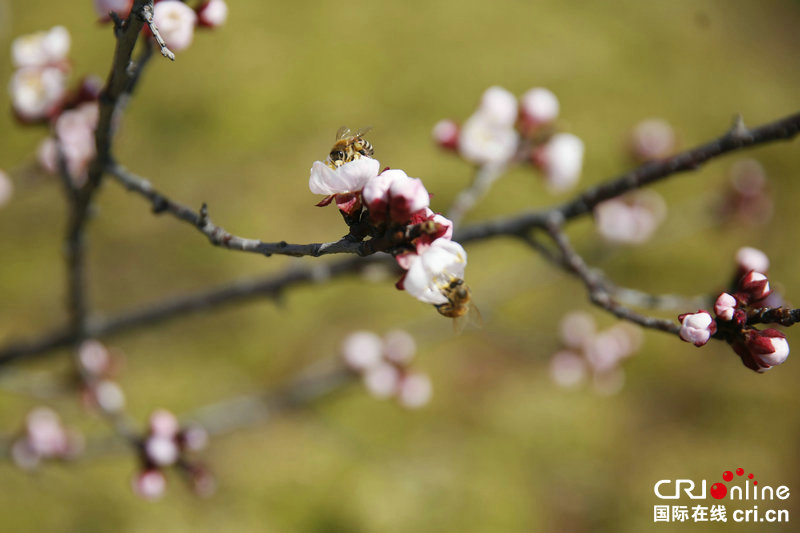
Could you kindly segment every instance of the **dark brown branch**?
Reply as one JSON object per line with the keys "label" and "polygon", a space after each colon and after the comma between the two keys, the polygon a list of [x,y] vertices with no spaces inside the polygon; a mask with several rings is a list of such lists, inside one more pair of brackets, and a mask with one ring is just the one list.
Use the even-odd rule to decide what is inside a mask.
{"label": "dark brown branch", "polygon": [[548,232],[561,251],[564,262],[584,283],[588,291],[591,302],[618,317],[648,328],[660,330],[677,335],[681,327],[676,323],[671,321],[647,316],[637,313],[614,301],[606,286],[604,278],[590,269],[583,259],[571,245],[561,225],[563,222],[556,213],[548,225]]}
{"label": "dark brown branch", "polygon": [[779,324],[783,326],[790,326],[800,322],[800,309],[793,309],[778,307],[780,308],[765,308],[752,310],[748,313],[747,322],[749,325],[762,324]]}
{"label": "dark brown branch", "polygon": [[545,228],[552,214],[557,213],[566,221],[590,213],[597,204],[625,193],[679,173],[696,170],[710,160],[730,152],[776,141],[793,139],[800,131],[800,112],[753,129],[747,129],[739,118],[731,130],[720,138],[660,161],[648,163],[611,180],[590,188],[563,205],[548,209],[524,212],[511,217],[495,219],[472,225],[456,232],[454,239],[462,243],[481,240],[498,235],[521,235],[528,230],[535,227]]}
{"label": "dark brown branch", "polygon": [[212,222],[204,205],[199,212],[173,201],[153,188],[150,182],[130,172],[121,166],[115,164],[109,166],[108,172],[128,189],[145,197],[151,202],[154,214],[167,213],[193,226],[203,233],[213,245],[234,250],[249,252],[270,256],[274,254],[298,257],[303,256],[318,256],[341,253],[368,255],[374,252],[363,242],[357,242],[349,238],[343,238],[336,242],[303,244],[291,244],[284,241],[276,242],[264,242],[259,240],[240,237],[232,234]]}
{"label": "dark brown branch", "polygon": [[[298,285],[313,283],[352,274],[373,263],[384,263],[390,267],[396,265],[382,256],[366,259],[352,258],[313,265],[296,265],[284,273],[253,280],[243,280],[183,296],[171,297],[159,302],[109,318],[96,318],[87,321],[86,336],[99,338],[155,324],[162,324],[165,320],[211,309],[225,305],[247,301],[258,298],[277,298],[285,289]],[[23,341],[10,344],[0,349],[0,366],[24,359],[40,356],[75,343],[77,338],[68,327],[51,332],[31,341]]]}

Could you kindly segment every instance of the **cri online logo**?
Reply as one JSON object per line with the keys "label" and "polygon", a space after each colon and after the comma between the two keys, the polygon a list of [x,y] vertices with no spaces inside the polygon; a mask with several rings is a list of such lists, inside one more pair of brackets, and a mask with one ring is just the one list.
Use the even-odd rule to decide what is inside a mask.
{"label": "cri online logo", "polygon": [[719,500],[727,497],[731,500],[772,500],[776,498],[784,500],[790,496],[789,488],[784,485],[774,488],[768,485],[759,485],[758,481],[754,479],[754,474],[750,473],[744,476],[745,472],[743,468],[737,468],[735,472],[736,476],[744,478],[744,487],[736,486],[729,487],[725,484],[734,481],[734,474],[731,470],[723,472],[722,478],[725,483],[718,482],[711,485],[707,492],[707,481],[702,479],[698,491],[697,484],[691,479],[660,480],[654,484],[654,494],[661,499],[679,499],[683,493],[691,499],[706,499],[708,494],[715,499]]}

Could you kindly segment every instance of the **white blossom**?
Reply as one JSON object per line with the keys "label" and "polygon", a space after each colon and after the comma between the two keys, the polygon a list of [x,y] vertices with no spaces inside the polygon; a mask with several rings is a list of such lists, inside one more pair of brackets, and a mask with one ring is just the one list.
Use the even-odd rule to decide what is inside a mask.
{"label": "white blossom", "polygon": [[566,190],[574,186],[580,178],[583,163],[584,149],[584,142],[575,135],[568,133],[557,133],[551,137],[547,143],[540,148],[538,158],[541,164],[547,183],[552,191],[557,192]]}
{"label": "white blossom", "polygon": [[381,338],[374,333],[367,331],[356,331],[347,336],[343,342],[341,350],[342,356],[349,367],[358,371],[364,371],[379,364],[382,360],[383,342]]}
{"label": "white blossom", "polygon": [[432,384],[430,378],[426,374],[418,373],[410,373],[403,377],[400,383],[397,398],[401,406],[411,409],[419,408],[429,403],[432,396]]}
{"label": "white blossom", "polygon": [[398,365],[408,365],[413,358],[416,352],[416,343],[413,337],[407,332],[403,330],[392,330],[384,335],[383,344],[384,355],[387,360]]}
{"label": "white blossom", "polygon": [[477,111],[487,122],[493,126],[503,128],[513,128],[518,116],[518,106],[517,99],[510,91],[498,86],[494,86],[489,88],[483,93],[478,111]]}
{"label": "white blossom", "polygon": [[46,118],[57,106],[65,94],[66,88],[66,74],[62,69],[55,67],[27,67],[16,70],[12,76],[9,86],[12,104],[15,111],[23,120],[35,120]]}
{"label": "white blossom", "polygon": [[671,125],[663,119],[654,118],[644,120],[638,123],[634,128],[631,135],[631,148],[634,154],[637,158],[645,161],[663,158],[670,155],[674,151],[676,143],[676,138],[675,133]]}
{"label": "white blossom", "polygon": [[147,458],[154,464],[158,466],[168,466],[173,464],[178,460],[180,453],[178,446],[174,439],[160,435],[153,435],[147,438],[144,448]]}
{"label": "white blossom", "polygon": [[377,176],[381,165],[377,160],[366,157],[361,157],[338,167],[334,170],[321,161],[315,161],[312,166],[309,181],[309,187],[312,193],[327,195],[341,194],[361,191],[369,180]]}
{"label": "white blossom", "polygon": [[21,36],[12,42],[12,58],[15,68],[52,66],[65,60],[69,52],[71,42],[68,30],[62,26],[55,26],[49,30]]}
{"label": "white blossom", "polygon": [[442,291],[453,279],[463,279],[467,258],[466,252],[461,245],[453,241],[445,239],[437,239],[422,254],[413,256],[410,261],[410,266],[403,282],[404,289],[411,295],[424,302],[437,305],[446,303],[447,299]]}
{"label": "white blossom", "polygon": [[134,477],[131,484],[134,493],[146,500],[156,500],[163,496],[166,486],[166,479],[163,474],[157,469],[143,471]]}
{"label": "white blossom", "polygon": [[578,385],[586,379],[587,371],[585,360],[581,356],[570,350],[562,350],[554,355],[550,363],[550,375],[554,382],[560,386],[567,388]]}
{"label": "white blossom", "polygon": [[458,139],[458,151],[466,160],[479,165],[507,163],[515,154],[519,140],[519,134],[513,127],[506,125],[498,125],[484,114],[479,112],[472,115],[462,126]]}
{"label": "white blossom", "polygon": [[225,0],[208,0],[201,5],[197,11],[200,24],[207,27],[214,28],[221,26],[226,22],[228,15],[228,6]]}
{"label": "white blossom", "polygon": [[601,203],[594,208],[595,227],[602,237],[610,242],[624,244],[640,244],[648,241],[664,219],[666,212],[666,205],[663,199],[659,194],[652,191],[640,191],[625,198],[615,198]]}
{"label": "white blossom", "polygon": [[378,398],[388,398],[397,394],[398,389],[400,382],[400,372],[395,366],[388,363],[381,363],[367,369],[363,376],[363,380],[366,387],[371,394]]}
{"label": "white blossom", "polygon": [[103,20],[107,20],[109,13],[114,12],[122,17],[126,17],[129,13],[133,3],[133,0],[93,0],[94,7],[97,14]]}
{"label": "white blossom", "polygon": [[540,124],[552,122],[556,119],[559,113],[559,102],[554,93],[545,88],[537,87],[529,90],[523,94],[520,100],[522,115],[529,121],[534,124]]}

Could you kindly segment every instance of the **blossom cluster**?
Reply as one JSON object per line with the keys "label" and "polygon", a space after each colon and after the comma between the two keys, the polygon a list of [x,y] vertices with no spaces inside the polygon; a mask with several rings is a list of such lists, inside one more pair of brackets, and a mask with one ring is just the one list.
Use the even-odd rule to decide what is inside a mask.
{"label": "blossom cluster", "polygon": [[68,55],[71,44],[69,32],[62,26],[56,26],[48,30],[18,37],[12,43],[11,49],[12,63],[15,68],[9,86],[13,111],[21,123],[37,123],[53,119],[60,111],[67,92],[67,78],[69,71]]}
{"label": "blossom cluster", "polygon": [[132,479],[132,487],[135,493],[144,499],[155,500],[162,496],[166,487],[166,479],[163,469],[176,465],[180,466],[182,472],[188,475],[196,494],[203,496],[211,495],[215,489],[214,479],[205,467],[199,464],[186,460],[186,453],[202,450],[209,440],[206,431],[198,425],[193,425],[182,428],[174,414],[164,409],[158,409],[150,415],[147,433],[141,445],[141,469]]}
{"label": "blossom cluster", "polygon": [[790,350],[788,341],[783,333],[773,328],[760,330],[749,323],[750,312],[770,308],[773,302],[780,303],[779,299],[771,297],[772,293],[766,273],[769,263],[768,258],[761,251],[751,248],[742,248],[737,255],[739,278],[731,291],[721,293],[716,299],[714,305],[715,318],[706,310],[699,310],[695,313],[685,313],[678,317],[681,324],[679,335],[682,340],[692,343],[699,347],[705,345],[712,337],[716,336],[728,342],[747,367],[757,372],[764,372],[770,368],[784,362],[788,357]]}
{"label": "blossom cluster", "polygon": [[641,333],[637,327],[627,323],[620,323],[599,332],[595,322],[589,313],[577,311],[568,314],[561,320],[560,331],[563,348],[553,355],[550,364],[550,376],[558,385],[568,388],[578,386],[589,378],[595,391],[599,394],[608,395],[618,392],[624,384],[624,372],[621,365],[624,360],[635,354],[641,343]]}
{"label": "blossom cluster", "polygon": [[582,172],[584,145],[580,138],[572,134],[556,131],[555,124],[560,108],[559,100],[549,89],[539,87],[528,90],[519,99],[503,87],[492,86],[483,93],[477,110],[461,125],[449,118],[438,122],[433,129],[434,140],[443,148],[455,151],[465,160],[478,166],[504,166],[516,161],[526,161],[540,169],[550,190],[556,192],[567,190],[576,184]]}
{"label": "blossom cluster", "polygon": [[610,243],[632,245],[643,244],[650,239],[666,217],[667,208],[666,203],[658,193],[650,190],[639,190],[620,197],[613,198],[600,203],[594,208],[593,213],[596,230],[604,240]]}
{"label": "blossom cluster", "polygon": [[28,413],[22,434],[14,442],[11,448],[11,458],[19,468],[30,469],[36,468],[42,460],[51,460],[55,459],[66,460],[72,459],[81,453],[84,447],[84,439],[81,433],[65,427],[57,413],[48,407],[37,407]]}
{"label": "blossom cluster", "polygon": [[400,330],[389,331],[383,338],[372,332],[366,331],[355,331],[344,339],[341,350],[342,357],[349,368],[360,375],[367,390],[376,398],[394,398],[401,406],[411,409],[422,407],[429,402],[432,394],[432,385],[429,377],[423,373],[411,370],[410,366],[416,351],[415,341],[407,332]]}
{"label": "blossom cluster", "polygon": [[422,301],[435,305],[441,312],[442,306],[453,302],[447,291],[453,282],[463,280],[468,255],[461,245],[452,240],[453,222],[430,209],[430,196],[421,179],[409,177],[403,170],[387,168],[381,171],[380,162],[368,156],[356,156],[351,160],[337,166],[331,160],[314,162],[310,171],[309,186],[311,192],[326,196],[317,206],[335,203],[351,228],[350,236],[359,239],[370,237],[369,243],[393,255],[405,273],[396,286]]}
{"label": "blossom cluster", "polygon": [[[191,8],[181,0],[154,0],[153,21],[168,48],[175,52],[183,51],[190,46],[193,40],[195,27],[210,28],[215,28],[224,24],[228,15],[228,7],[225,0],[207,0],[199,3],[195,8]],[[94,0],[95,10],[101,21],[112,21],[110,14],[114,13],[120,17],[128,17],[133,4],[133,0]]]}
{"label": "blossom cluster", "polygon": [[89,408],[99,410],[105,413],[117,413],[123,411],[126,402],[124,392],[114,378],[121,364],[121,356],[112,354],[102,343],[96,340],[90,339],[83,342],[78,348],[77,361],[80,371],[83,377],[82,382],[81,394],[84,405]]}

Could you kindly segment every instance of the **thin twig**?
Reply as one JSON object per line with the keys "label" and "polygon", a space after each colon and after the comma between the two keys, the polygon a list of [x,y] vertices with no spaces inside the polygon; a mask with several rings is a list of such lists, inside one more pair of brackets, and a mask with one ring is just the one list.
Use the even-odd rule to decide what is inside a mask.
{"label": "thin twig", "polygon": [[357,242],[349,238],[343,238],[336,242],[303,244],[291,244],[284,241],[276,242],[264,242],[259,240],[240,237],[232,234],[212,222],[204,205],[199,212],[173,201],[152,187],[150,182],[128,171],[119,165],[111,165],[107,171],[128,189],[145,197],[151,202],[154,214],[167,213],[182,221],[189,223],[203,233],[213,245],[234,250],[256,253],[270,257],[274,254],[298,257],[303,256],[318,257],[324,255],[342,253],[366,255],[371,251],[361,242]]}
{"label": "thin twig", "polygon": [[162,55],[172,61],[175,61],[175,55],[167,46],[156,26],[153,20],[153,6],[151,2],[142,7],[141,16],[143,17],[159,47]]}
{"label": "thin twig", "polygon": [[[101,338],[154,324],[163,324],[166,320],[258,298],[276,298],[289,287],[318,282],[353,274],[375,263],[384,264],[390,268],[397,268],[395,263],[384,256],[376,256],[371,258],[361,259],[353,257],[341,260],[311,265],[294,265],[283,273],[264,277],[260,279],[241,280],[182,296],[173,296],[139,309],[134,309],[109,318],[95,318],[87,321],[86,332],[88,337]],[[75,343],[76,338],[68,327],[46,333],[32,340],[12,343],[0,349],[0,367],[18,360],[38,357]]]}
{"label": "thin twig", "polygon": [[477,203],[480,199],[484,197],[496,180],[500,178],[504,173],[506,169],[506,165],[497,165],[487,164],[477,168],[471,185],[467,188],[459,192],[446,214],[446,217],[452,221],[455,227],[458,227],[463,218]]}
{"label": "thin twig", "polygon": [[648,328],[659,330],[674,334],[679,332],[681,326],[671,321],[647,316],[637,313],[613,300],[606,287],[604,278],[590,269],[583,259],[571,245],[562,227],[563,219],[554,216],[546,228],[561,252],[564,260],[569,267],[584,283],[589,293],[590,300],[596,305],[621,318]]}

